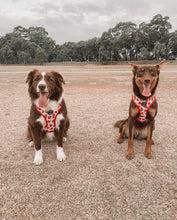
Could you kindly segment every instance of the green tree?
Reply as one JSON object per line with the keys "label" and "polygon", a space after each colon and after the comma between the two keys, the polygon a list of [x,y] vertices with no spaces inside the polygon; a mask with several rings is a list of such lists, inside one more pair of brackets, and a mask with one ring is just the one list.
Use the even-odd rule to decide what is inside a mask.
{"label": "green tree", "polygon": [[21,26],[18,26],[13,29],[13,33],[14,37],[17,37],[25,40],[29,40],[29,34],[28,29],[25,28]]}
{"label": "green tree", "polygon": [[138,58],[141,60],[147,60],[149,56],[149,52],[148,52],[147,48],[143,47],[141,48],[140,49],[140,53],[139,51]]}
{"label": "green tree", "polygon": [[15,63],[16,59],[15,58],[14,53],[10,46],[8,45],[4,45],[4,46],[0,48],[0,59],[1,63],[9,64],[11,63]]}
{"label": "green tree", "polygon": [[166,56],[166,47],[165,43],[161,43],[157,41],[158,42],[155,42],[153,50],[154,58],[156,59],[165,58]]}
{"label": "green tree", "polygon": [[107,38],[110,42],[110,46],[109,47],[111,51],[109,52],[115,54],[116,54],[115,47],[118,51],[118,52],[117,56],[122,57],[123,60],[133,59],[133,58],[135,55],[136,50],[135,46],[136,28],[136,24],[135,24],[131,22],[120,22],[113,28],[108,30],[108,36]]}
{"label": "green tree", "polygon": [[28,51],[19,51],[18,54],[18,59],[19,63],[24,64],[31,63],[32,61],[32,59]]}
{"label": "green tree", "polygon": [[29,41],[34,43],[45,50],[47,55],[48,55],[48,61],[50,62],[55,57],[54,53],[54,49],[56,44],[54,40],[51,39],[53,38],[48,37],[48,32],[44,29],[46,28],[40,27],[30,27],[28,30],[29,37]]}
{"label": "green tree", "polygon": [[154,16],[150,22],[149,27],[150,25],[151,33],[151,39],[152,43],[154,43],[158,41],[161,43],[165,43],[167,46],[169,39],[169,31],[172,27],[169,21],[169,17],[167,16],[163,17],[162,15],[158,14]]}
{"label": "green tree", "polygon": [[171,33],[170,34],[168,46],[169,56],[172,57],[176,58],[177,56],[177,31],[175,31]]}
{"label": "green tree", "polygon": [[35,59],[35,63],[40,63],[41,64],[48,61],[48,57],[44,49],[39,47],[38,49],[37,47]]}
{"label": "green tree", "polygon": [[0,37],[0,63],[38,63],[55,61],[59,62],[64,61],[94,61],[96,60],[100,62],[108,61],[142,59],[151,59],[163,57],[167,58],[173,56],[177,56],[177,31],[170,33],[171,25],[169,21],[169,17],[158,14],[151,19],[149,23],[142,22],[138,27],[133,22],[119,22],[115,27],[111,28],[107,31],[103,32],[102,36],[98,38],[93,38],[86,41],[80,41],[76,43],[72,42],[67,42],[62,45],[56,45],[55,41],[48,36],[48,32],[42,27],[33,27],[25,28],[21,26],[18,26],[14,28],[12,33],[9,33],[2,37]]}

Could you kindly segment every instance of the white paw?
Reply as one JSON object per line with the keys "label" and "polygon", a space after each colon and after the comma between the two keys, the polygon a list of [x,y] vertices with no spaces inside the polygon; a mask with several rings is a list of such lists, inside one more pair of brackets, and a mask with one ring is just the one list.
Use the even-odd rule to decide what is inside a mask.
{"label": "white paw", "polygon": [[65,137],[63,137],[63,143],[67,141],[67,138]]}
{"label": "white paw", "polygon": [[39,165],[43,163],[43,157],[42,150],[39,150],[35,152],[34,164],[37,165]]}
{"label": "white paw", "polygon": [[29,141],[29,146],[32,147],[34,146],[34,142],[32,140],[30,143]]}
{"label": "white paw", "polygon": [[66,157],[65,155],[62,147],[58,147],[57,145],[57,152],[56,150],[57,154],[57,160],[62,161],[63,161],[67,158]]}

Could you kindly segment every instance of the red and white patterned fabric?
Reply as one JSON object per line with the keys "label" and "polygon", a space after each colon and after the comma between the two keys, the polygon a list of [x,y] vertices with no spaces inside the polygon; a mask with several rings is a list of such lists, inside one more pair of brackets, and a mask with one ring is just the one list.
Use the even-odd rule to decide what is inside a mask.
{"label": "red and white patterned fabric", "polygon": [[60,106],[58,110],[53,112],[54,111],[48,111],[48,112],[43,110],[40,108],[36,106],[35,107],[36,109],[41,116],[43,116],[44,120],[45,118],[46,124],[44,128],[44,132],[45,131],[48,133],[54,132],[55,131],[56,123],[56,118],[60,112],[62,108],[62,106]]}
{"label": "red and white patterned fabric", "polygon": [[141,100],[141,99],[134,95],[132,95],[132,100],[137,107],[139,111],[139,118],[136,120],[142,123],[147,122],[147,116],[149,108],[150,108],[155,101],[156,100],[156,96],[154,95],[149,98],[145,100]]}

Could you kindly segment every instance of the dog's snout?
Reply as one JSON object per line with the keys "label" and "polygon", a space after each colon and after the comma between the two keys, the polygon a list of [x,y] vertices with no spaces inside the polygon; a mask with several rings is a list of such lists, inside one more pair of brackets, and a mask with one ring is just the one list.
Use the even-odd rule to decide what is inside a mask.
{"label": "dog's snout", "polygon": [[149,84],[150,83],[150,79],[145,79],[144,82],[145,84]]}
{"label": "dog's snout", "polygon": [[40,83],[39,88],[41,91],[45,90],[46,86],[45,84],[41,84]]}

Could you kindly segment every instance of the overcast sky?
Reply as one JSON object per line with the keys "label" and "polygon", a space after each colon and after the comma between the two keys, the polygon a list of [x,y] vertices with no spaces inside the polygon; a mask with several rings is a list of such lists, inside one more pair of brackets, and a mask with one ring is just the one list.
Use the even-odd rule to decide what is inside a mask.
{"label": "overcast sky", "polygon": [[122,21],[131,21],[137,24],[144,22],[149,22],[153,16],[160,13],[164,16],[170,16],[170,23],[172,24],[173,30],[177,30],[177,0],[0,0],[0,34],[1,36],[13,31],[13,27],[20,25],[27,28],[31,26],[40,26],[44,27],[52,38],[59,44],[69,41],[73,41],[76,42],[82,40],[87,40],[94,37],[100,37],[103,32],[113,27],[118,23]]}

